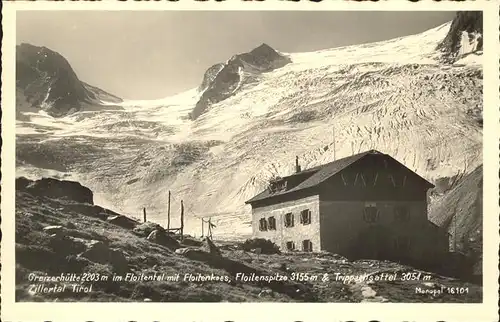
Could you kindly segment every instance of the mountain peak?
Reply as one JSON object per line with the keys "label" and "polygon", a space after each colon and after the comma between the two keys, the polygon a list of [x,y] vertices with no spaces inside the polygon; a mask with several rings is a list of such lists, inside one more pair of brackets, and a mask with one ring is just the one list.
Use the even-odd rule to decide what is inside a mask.
{"label": "mountain peak", "polygon": [[199,89],[204,91],[200,99],[190,115],[192,119],[196,119],[199,115],[203,114],[210,104],[217,103],[230,97],[246,82],[258,75],[267,72],[280,68],[291,62],[290,58],[280,54],[270,46],[264,43],[249,52],[235,55],[224,64],[217,64],[210,67],[206,72],[204,76],[203,81]]}
{"label": "mountain peak", "polygon": [[251,53],[257,52],[270,52],[268,51],[276,52],[276,50],[267,44],[266,43],[262,43],[262,44],[252,50]]}
{"label": "mountain peak", "polygon": [[74,109],[79,109],[79,103],[83,101],[88,97],[85,88],[78,78],[67,60],[60,54],[45,47],[37,46],[26,43],[16,46],[16,86],[32,107],[45,109],[50,115],[63,115]]}
{"label": "mountain peak", "polygon": [[459,56],[463,56],[471,53],[483,50],[483,42],[482,38],[483,32],[483,15],[481,11],[459,11],[456,15],[452,22],[448,33],[441,43],[440,42],[437,49],[445,53],[445,60],[453,62],[460,58]]}
{"label": "mountain peak", "polygon": [[84,83],[80,81],[67,59],[57,52],[50,49],[44,46],[37,46],[27,43],[22,43],[16,46],[16,86],[19,103],[27,108],[43,109],[53,116],[62,116],[81,109],[84,103],[90,103],[96,105],[101,100],[97,97],[105,98],[110,101],[120,101],[122,100],[108,93]]}

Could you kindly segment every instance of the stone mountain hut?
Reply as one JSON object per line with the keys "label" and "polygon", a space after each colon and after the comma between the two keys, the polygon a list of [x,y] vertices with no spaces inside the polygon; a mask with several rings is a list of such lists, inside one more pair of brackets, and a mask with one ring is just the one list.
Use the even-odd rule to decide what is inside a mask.
{"label": "stone mountain hut", "polygon": [[302,171],[296,159],[296,172],[291,175],[271,181],[266,189],[245,203],[252,206],[252,221],[253,237],[272,240],[284,251],[327,251],[353,258],[396,259],[422,262],[439,258],[448,252],[448,234],[427,219],[427,192],[433,185],[390,156],[375,150],[371,150]]}

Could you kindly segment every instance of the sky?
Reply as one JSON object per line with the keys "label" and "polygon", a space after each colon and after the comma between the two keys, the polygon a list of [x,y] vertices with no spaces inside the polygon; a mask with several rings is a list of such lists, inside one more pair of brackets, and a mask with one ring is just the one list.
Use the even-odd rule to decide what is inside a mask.
{"label": "sky", "polygon": [[47,47],[62,54],[69,62],[81,80],[125,99],[160,99],[196,87],[201,83],[205,70],[214,64],[228,60],[233,55],[249,51],[263,43],[283,52],[306,52],[349,45],[378,41],[418,33],[438,26],[453,19],[455,12],[366,12],[287,11],[127,11],[17,11],[16,42]]}

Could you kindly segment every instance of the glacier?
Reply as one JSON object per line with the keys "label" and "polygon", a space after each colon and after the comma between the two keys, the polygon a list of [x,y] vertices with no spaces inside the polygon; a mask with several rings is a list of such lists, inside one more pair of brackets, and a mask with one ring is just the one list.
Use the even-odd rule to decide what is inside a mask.
{"label": "glacier", "polygon": [[248,74],[238,69],[241,80],[231,96],[209,105],[203,113],[193,120],[189,116],[207,88],[203,85],[161,100],[124,100],[120,102],[101,102],[99,109],[84,110],[61,117],[54,117],[40,110],[25,110],[16,122],[16,175],[35,179],[46,176],[75,180],[94,190],[95,203],[128,216],[140,218],[143,206],[147,209],[149,219],[161,224],[166,224],[168,190],[172,192],[172,226],[179,225],[180,200],[184,200],[186,215],[186,232],[199,237],[201,230],[201,217],[211,217],[215,225],[214,236],[223,239],[241,238],[250,235],[250,208],[243,202],[265,188],[270,177],[292,174],[296,155],[303,169],[315,166],[365,150],[374,149],[389,154],[430,181],[467,174],[482,164],[482,51],[477,48],[477,35],[464,35],[461,40],[460,51],[453,62],[443,62],[444,53],[436,49],[450,29],[451,22],[419,34],[378,42],[303,53],[279,53],[289,59],[290,63],[271,71]]}

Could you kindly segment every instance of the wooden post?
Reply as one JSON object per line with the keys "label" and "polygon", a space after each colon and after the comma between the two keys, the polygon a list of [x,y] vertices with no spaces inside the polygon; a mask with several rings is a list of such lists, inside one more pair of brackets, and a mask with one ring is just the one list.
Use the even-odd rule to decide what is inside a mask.
{"label": "wooden post", "polygon": [[167,232],[169,231],[170,227],[170,208],[171,196],[171,192],[169,189],[168,194],[168,201],[167,218]]}
{"label": "wooden post", "polygon": [[181,241],[183,238],[184,220],[184,209],[183,200],[181,200],[181,220],[180,218],[181,224],[180,230],[181,236]]}
{"label": "wooden post", "polygon": [[204,220],[205,219],[201,218],[201,224],[202,224],[201,228],[202,234],[201,232],[201,237],[204,237]]}
{"label": "wooden post", "polygon": [[146,212],[146,208],[144,206],[143,211],[143,217],[145,223],[147,220]]}
{"label": "wooden post", "polygon": [[212,227],[211,218],[209,218],[208,223],[208,236],[211,240],[212,238]]}

